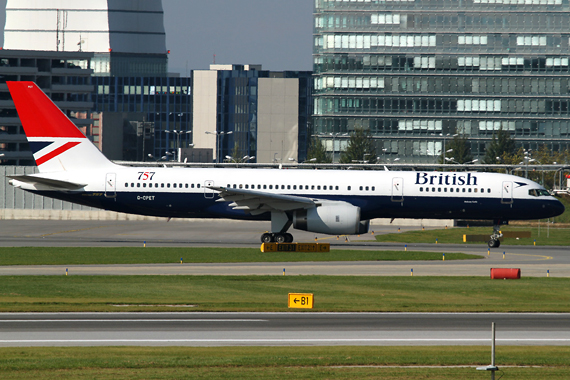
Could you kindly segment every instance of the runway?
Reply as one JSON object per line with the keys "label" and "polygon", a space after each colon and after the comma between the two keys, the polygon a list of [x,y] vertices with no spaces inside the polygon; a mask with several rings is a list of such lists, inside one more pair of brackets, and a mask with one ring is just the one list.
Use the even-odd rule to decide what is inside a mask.
{"label": "runway", "polygon": [[27,313],[22,314],[0,314],[0,346],[232,346],[371,345],[487,345],[491,346],[491,323],[496,322],[496,345],[570,345],[570,314],[553,314],[423,313],[110,313],[96,314],[92,313],[38,314]]}

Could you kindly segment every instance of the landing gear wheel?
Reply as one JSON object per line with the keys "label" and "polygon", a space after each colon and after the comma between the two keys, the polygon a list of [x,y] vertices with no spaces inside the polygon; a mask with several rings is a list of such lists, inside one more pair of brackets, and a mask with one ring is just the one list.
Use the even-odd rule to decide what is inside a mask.
{"label": "landing gear wheel", "polygon": [[491,248],[498,248],[500,245],[500,241],[498,240],[492,239],[488,241],[488,247]]}
{"label": "landing gear wheel", "polygon": [[273,236],[272,234],[268,233],[263,233],[261,237],[261,242],[264,243],[270,243],[274,241]]}
{"label": "landing gear wheel", "polygon": [[286,238],[286,241],[284,242],[288,243],[292,243],[294,238],[293,239],[293,235],[289,233],[287,233],[285,234]]}
{"label": "landing gear wheel", "polygon": [[276,243],[285,243],[287,241],[287,237],[286,234],[278,233],[279,234],[275,234],[274,239]]}

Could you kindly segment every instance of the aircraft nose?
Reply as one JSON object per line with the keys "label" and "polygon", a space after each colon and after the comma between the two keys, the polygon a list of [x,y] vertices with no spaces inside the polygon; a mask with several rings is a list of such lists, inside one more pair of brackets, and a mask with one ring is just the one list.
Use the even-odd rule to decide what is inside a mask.
{"label": "aircraft nose", "polygon": [[556,213],[556,215],[560,215],[565,212],[565,206],[559,201],[558,200],[554,206],[554,210]]}
{"label": "aircraft nose", "polygon": [[550,217],[554,217],[560,215],[565,212],[565,207],[560,201],[556,200],[545,205],[545,209],[548,213]]}

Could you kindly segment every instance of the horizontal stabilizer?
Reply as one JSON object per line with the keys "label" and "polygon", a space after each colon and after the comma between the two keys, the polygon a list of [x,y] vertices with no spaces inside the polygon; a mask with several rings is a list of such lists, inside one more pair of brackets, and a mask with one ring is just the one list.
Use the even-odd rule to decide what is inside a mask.
{"label": "horizontal stabilizer", "polygon": [[18,176],[7,176],[7,177],[24,183],[33,184],[38,184],[62,190],[78,190],[88,185],[86,184],[81,184],[65,181],[47,178],[39,177],[31,175],[20,175]]}

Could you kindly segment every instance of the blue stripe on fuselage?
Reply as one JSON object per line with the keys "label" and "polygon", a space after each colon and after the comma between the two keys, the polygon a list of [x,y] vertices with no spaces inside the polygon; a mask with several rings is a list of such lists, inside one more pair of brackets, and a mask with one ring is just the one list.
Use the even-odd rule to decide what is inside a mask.
{"label": "blue stripe on fuselage", "polygon": [[[541,219],[559,215],[561,211],[560,201],[545,199],[515,199],[513,204],[503,204],[500,198],[490,198],[484,197],[476,198],[425,196],[406,196],[403,202],[394,202],[390,196],[332,195],[320,195],[312,194],[305,197],[348,202],[361,208],[361,220],[380,218],[451,219],[499,219],[508,220]],[[164,217],[191,218],[223,218],[253,220],[270,220],[269,213],[254,217],[241,210],[234,210],[229,206],[229,202],[216,202],[216,198],[205,198],[204,193],[126,192],[117,192],[116,198],[106,198],[103,193],[70,192],[70,193],[36,191],[38,194],[87,206],[125,213]]]}

